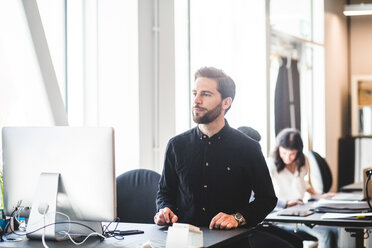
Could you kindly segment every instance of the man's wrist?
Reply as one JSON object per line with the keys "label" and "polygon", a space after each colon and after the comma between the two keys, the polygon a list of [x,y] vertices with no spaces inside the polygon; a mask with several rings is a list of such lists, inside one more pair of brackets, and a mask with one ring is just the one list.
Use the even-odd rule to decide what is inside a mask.
{"label": "man's wrist", "polygon": [[243,215],[238,212],[234,214],[233,215],[234,219],[238,222],[238,226],[241,226],[245,224],[245,219]]}

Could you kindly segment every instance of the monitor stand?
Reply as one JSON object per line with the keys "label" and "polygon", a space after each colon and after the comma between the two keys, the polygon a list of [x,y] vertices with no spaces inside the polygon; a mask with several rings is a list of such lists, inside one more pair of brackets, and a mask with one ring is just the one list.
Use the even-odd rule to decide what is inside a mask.
{"label": "monitor stand", "polygon": [[63,216],[64,215],[57,214],[57,199],[59,191],[60,175],[59,173],[41,173],[38,183],[35,195],[33,199],[32,206],[26,229],[27,237],[31,239],[41,239],[43,235],[48,240],[64,240],[68,238],[65,232],[68,232],[73,237],[78,237],[86,236],[93,232],[102,233],[102,227],[101,222],[96,222],[78,221],[72,220],[69,222],[68,218]]}

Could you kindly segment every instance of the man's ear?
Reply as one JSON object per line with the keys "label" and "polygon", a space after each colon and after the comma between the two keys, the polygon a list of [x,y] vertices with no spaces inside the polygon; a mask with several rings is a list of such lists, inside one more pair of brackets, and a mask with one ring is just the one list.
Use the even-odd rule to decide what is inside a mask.
{"label": "man's ear", "polygon": [[232,102],[232,98],[231,97],[227,97],[225,98],[224,98],[222,102],[222,106],[225,111],[231,106]]}

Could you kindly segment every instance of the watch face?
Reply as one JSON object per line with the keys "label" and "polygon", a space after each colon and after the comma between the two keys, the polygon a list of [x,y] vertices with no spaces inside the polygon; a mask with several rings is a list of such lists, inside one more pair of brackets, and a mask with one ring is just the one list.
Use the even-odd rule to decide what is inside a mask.
{"label": "watch face", "polygon": [[243,217],[240,213],[236,213],[234,216],[236,220],[240,223],[243,221]]}

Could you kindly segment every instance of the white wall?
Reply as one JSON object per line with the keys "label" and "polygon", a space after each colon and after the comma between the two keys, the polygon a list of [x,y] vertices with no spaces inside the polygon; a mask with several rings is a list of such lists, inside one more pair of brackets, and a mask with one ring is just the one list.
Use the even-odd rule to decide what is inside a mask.
{"label": "white wall", "polygon": [[372,75],[371,59],[372,57],[372,46],[371,48],[372,40],[372,16],[356,16],[354,17],[350,17],[350,76],[355,75]]}

